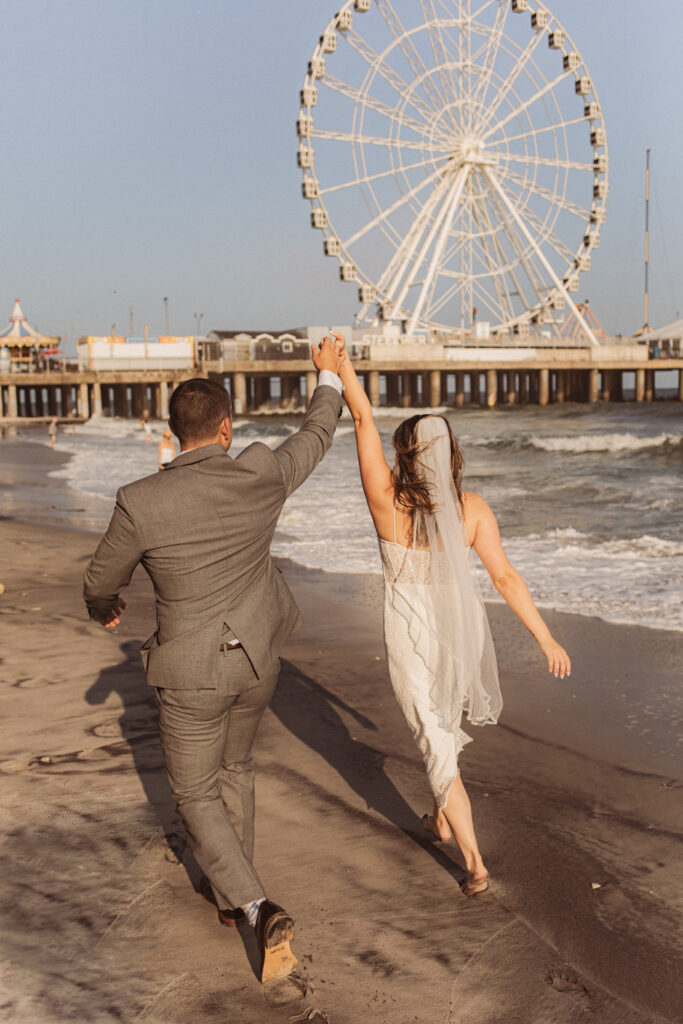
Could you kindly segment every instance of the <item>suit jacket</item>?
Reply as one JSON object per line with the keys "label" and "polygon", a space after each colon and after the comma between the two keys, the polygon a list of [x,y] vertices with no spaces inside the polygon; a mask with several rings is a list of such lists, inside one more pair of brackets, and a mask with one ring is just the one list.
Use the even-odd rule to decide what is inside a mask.
{"label": "suit jacket", "polygon": [[129,583],[135,567],[141,563],[153,581],[156,599],[157,629],[141,648],[149,685],[168,688],[215,688],[226,664],[218,648],[223,638],[237,636],[258,675],[271,668],[288,636],[301,624],[300,614],[279,569],[271,562],[270,547],[284,501],[314,470],[331,444],[341,410],[341,397],[332,386],[317,387],[300,429],[274,451],[261,443],[252,444],[234,459],[217,443],[180,454],[164,471],[126,485],[118,491],[114,515],[85,573],[84,598],[92,618],[104,618],[113,608],[120,591]]}

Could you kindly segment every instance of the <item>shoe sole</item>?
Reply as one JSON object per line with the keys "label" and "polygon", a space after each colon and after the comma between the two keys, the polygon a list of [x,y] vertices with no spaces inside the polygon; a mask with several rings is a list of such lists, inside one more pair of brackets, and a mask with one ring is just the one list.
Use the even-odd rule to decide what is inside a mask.
{"label": "shoe sole", "polygon": [[298,961],[291,950],[290,946],[294,933],[294,924],[292,918],[288,915],[283,913],[274,916],[268,923],[268,929],[264,937],[264,957],[260,981],[265,982],[288,976],[297,965]]}

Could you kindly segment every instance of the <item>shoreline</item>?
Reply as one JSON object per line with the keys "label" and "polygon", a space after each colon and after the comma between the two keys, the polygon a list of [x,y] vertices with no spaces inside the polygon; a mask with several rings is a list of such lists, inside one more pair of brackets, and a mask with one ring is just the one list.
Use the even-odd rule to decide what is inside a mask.
{"label": "shoreline", "polygon": [[[580,1011],[605,1024],[674,1022],[683,993],[675,962],[680,943],[676,920],[683,900],[676,886],[682,784],[673,772],[614,762],[607,754],[614,740],[600,704],[615,708],[610,692],[598,693],[606,665],[590,651],[612,659],[616,678],[640,686],[652,655],[639,632],[557,612],[558,622],[576,631],[576,658],[586,669],[566,686],[546,675],[522,626],[491,611],[505,706],[500,726],[477,729],[461,761],[493,887],[484,899],[465,900],[456,886],[462,874],[456,849],[429,841],[418,821],[431,802],[422,766],[387,681],[376,578],[341,578],[281,562],[306,623],[286,647],[279,687],[257,737],[257,866],[273,896],[295,914],[304,988],[284,1010],[271,1004],[251,972],[244,938],[218,926],[212,909],[191,888],[198,878],[170,799],[157,738],[154,694],[144,683],[138,649],[153,623],[152,586],[140,570],[125,594],[129,609],[118,631],[106,631],[86,620],[79,580],[96,538],[89,533],[0,520],[4,562],[0,622],[6,627],[0,693],[6,726],[0,757],[6,836],[1,855],[9,913],[3,938],[12,1024],[53,1024],[60,1019],[121,1019],[183,1024],[239,1019],[241,1024],[282,1024],[298,1012],[317,1006],[339,1024],[435,1024],[495,1024],[502,1005],[511,1024],[540,1018],[574,1024]],[[675,633],[657,676],[677,670],[681,638]]]}
{"label": "shoreline", "polygon": [[[9,511],[17,521],[54,525],[73,530],[84,530],[100,537],[105,532],[102,523],[102,503],[107,502],[109,508],[113,509],[113,502],[103,496],[84,493],[72,487],[68,479],[51,475],[54,471],[66,465],[73,455],[58,448],[53,449],[44,441],[0,437],[0,491],[4,516]],[[659,634],[677,633],[683,636],[683,628],[637,622],[627,618],[604,618],[591,612],[586,614],[575,610],[557,610],[553,605],[537,600],[537,606],[544,615],[563,614],[598,620],[609,625],[646,629]],[[291,560],[305,571],[323,572],[334,579],[344,577],[347,573]],[[505,607],[504,601],[488,594],[485,599],[487,608]],[[57,503],[45,508],[46,487]],[[381,579],[381,568],[378,560],[376,570],[368,574]],[[276,532],[276,539],[286,533],[286,529],[279,526]],[[26,509],[32,504],[36,510],[33,515]],[[288,561],[287,556],[275,556],[280,561]],[[359,578],[366,573],[348,573]]]}

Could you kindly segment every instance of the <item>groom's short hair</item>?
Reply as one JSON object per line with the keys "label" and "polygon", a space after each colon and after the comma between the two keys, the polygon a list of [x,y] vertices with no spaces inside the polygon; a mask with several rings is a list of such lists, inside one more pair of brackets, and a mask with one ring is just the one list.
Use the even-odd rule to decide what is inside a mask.
{"label": "groom's short hair", "polygon": [[217,382],[200,378],[194,378],[183,382],[172,392],[169,408],[169,420],[171,428],[182,444],[192,441],[200,441],[215,437],[223,420],[231,417],[232,412],[230,395],[224,387]]}

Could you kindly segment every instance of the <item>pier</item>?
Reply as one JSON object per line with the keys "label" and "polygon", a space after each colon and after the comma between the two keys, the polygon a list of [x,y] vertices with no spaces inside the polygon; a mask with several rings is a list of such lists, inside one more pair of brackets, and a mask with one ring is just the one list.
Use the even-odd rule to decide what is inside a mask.
{"label": "pier", "polygon": [[[683,402],[683,359],[659,359],[656,365],[612,362],[586,363],[573,359],[505,363],[463,360],[446,360],[419,365],[414,362],[354,360],[354,366],[373,406],[420,407],[452,406],[458,408],[469,406],[492,408],[499,405],[550,404],[568,402],[654,401],[657,396],[657,373],[678,370],[677,398]],[[273,400],[273,390],[283,410],[309,401],[318,378],[306,362],[270,362],[244,361],[228,367],[203,364],[209,376],[225,382],[231,392],[236,414],[253,411]]]}
{"label": "pier", "polygon": [[164,420],[168,418],[168,401],[173,388],[182,380],[194,376],[207,376],[202,370],[152,371],[129,371],[116,372],[104,371],[72,371],[0,374],[0,421],[51,418],[88,420],[92,415],[104,415],[125,418],[141,418],[145,416]]}
{"label": "pier", "polygon": [[[666,371],[677,371],[677,399],[683,402],[683,357],[640,360],[609,358],[599,350],[558,353],[552,350],[532,358],[502,358],[475,350],[451,350],[446,358],[410,358],[354,358],[354,365],[373,407],[493,407],[508,405],[545,405],[568,402],[655,401],[661,389],[657,377]],[[240,415],[266,407],[294,411],[308,404],[318,378],[308,359],[207,360],[194,369],[105,371],[90,370],[32,373],[8,373],[0,375],[0,421],[12,421],[50,417],[88,419],[91,415],[167,419],[170,394],[180,381],[195,376],[209,377],[223,383],[232,395],[235,414]]]}

